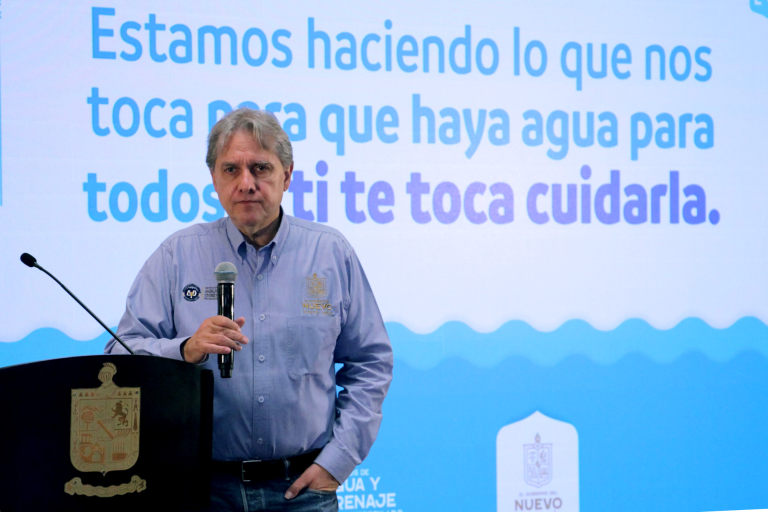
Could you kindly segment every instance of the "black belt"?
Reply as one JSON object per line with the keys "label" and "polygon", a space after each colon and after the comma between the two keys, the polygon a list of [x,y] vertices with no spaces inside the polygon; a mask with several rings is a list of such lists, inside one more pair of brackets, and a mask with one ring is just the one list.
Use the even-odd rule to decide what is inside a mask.
{"label": "black belt", "polygon": [[212,470],[217,473],[231,474],[245,482],[255,482],[269,480],[283,479],[288,480],[303,473],[314,461],[319,454],[321,450],[316,450],[296,456],[280,459],[261,461],[263,460],[233,461],[212,461]]}

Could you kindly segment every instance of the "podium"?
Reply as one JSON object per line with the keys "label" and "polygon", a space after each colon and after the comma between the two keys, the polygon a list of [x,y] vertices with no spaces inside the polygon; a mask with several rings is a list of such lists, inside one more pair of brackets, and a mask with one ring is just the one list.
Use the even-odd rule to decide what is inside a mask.
{"label": "podium", "polygon": [[74,511],[119,510],[195,510],[207,506],[209,501],[213,403],[213,373],[196,365],[160,357],[132,355],[103,355],[58,359],[0,368],[0,512],[38,510]]}

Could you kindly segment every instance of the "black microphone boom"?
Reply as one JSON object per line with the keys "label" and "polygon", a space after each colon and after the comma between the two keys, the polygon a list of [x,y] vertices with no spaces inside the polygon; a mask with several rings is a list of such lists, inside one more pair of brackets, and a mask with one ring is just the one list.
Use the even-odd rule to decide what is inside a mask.
{"label": "black microphone boom", "polygon": [[29,267],[33,267],[37,268],[45,273],[55,281],[82,307],[110,334],[131,354],[135,356],[135,352],[129,347],[108,327],[64,285],[54,276],[49,272],[39,265],[34,257],[27,253],[23,253],[20,258],[23,263]]}

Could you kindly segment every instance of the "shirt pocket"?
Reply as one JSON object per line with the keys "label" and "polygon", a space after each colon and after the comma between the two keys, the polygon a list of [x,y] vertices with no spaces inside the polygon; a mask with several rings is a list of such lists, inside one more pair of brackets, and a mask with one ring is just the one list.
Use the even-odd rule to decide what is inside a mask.
{"label": "shirt pocket", "polygon": [[333,356],[337,338],[340,332],[340,325],[339,318],[334,316],[305,316],[289,319],[288,324],[288,358],[289,376],[295,380],[328,375],[333,364]]}

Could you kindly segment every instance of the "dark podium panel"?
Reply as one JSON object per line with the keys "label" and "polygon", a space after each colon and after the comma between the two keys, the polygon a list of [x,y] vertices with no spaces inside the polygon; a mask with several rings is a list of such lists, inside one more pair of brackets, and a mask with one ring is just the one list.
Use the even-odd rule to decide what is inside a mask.
{"label": "dark podium panel", "polygon": [[0,368],[0,512],[40,510],[71,511],[135,510],[193,510],[209,505],[213,399],[213,373],[195,365],[160,357],[120,355],[66,358]]}

